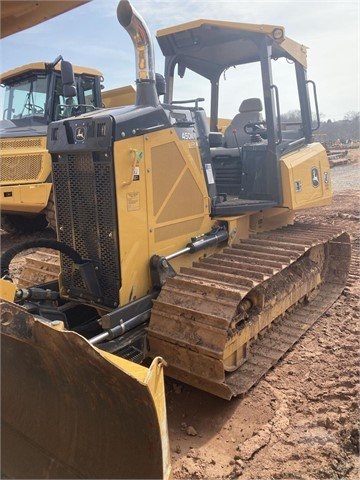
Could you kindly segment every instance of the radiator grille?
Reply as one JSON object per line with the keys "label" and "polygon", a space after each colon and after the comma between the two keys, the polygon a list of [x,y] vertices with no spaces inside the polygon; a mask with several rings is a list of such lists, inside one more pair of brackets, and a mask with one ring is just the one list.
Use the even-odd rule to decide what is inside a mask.
{"label": "radiator grille", "polygon": [[41,171],[42,163],[42,154],[17,155],[15,154],[10,156],[5,155],[1,157],[0,180],[2,182],[16,181],[20,180],[37,181]]}
{"label": "radiator grille", "polygon": [[16,149],[25,148],[32,148],[41,147],[42,143],[42,139],[40,138],[24,138],[20,139],[2,139],[0,143],[0,148],[3,149],[8,149],[12,148]]}
{"label": "radiator grille", "polygon": [[[118,304],[120,284],[120,262],[117,243],[116,210],[112,157],[89,152],[61,156],[54,159],[53,170],[60,240],[71,246],[84,258],[92,260],[98,268],[98,278],[103,295],[102,304],[113,307]],[[72,297],[82,296],[86,298],[87,293],[78,270],[74,269],[71,261],[64,257],[62,259],[63,284]]]}

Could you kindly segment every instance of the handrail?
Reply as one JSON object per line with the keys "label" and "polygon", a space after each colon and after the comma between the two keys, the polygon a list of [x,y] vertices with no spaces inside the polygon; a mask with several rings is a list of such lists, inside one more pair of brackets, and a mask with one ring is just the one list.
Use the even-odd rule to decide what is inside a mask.
{"label": "handrail", "polygon": [[180,104],[195,103],[195,109],[198,109],[198,103],[201,102],[205,101],[205,99],[203,98],[195,98],[197,99],[183,100],[175,100],[171,101],[171,104]]}
{"label": "handrail", "polygon": [[294,140],[294,141],[287,144],[288,147],[292,147],[298,145],[296,144],[304,143],[305,141],[305,137],[301,137],[301,138]]}
{"label": "handrail", "polygon": [[320,118],[318,105],[316,87],[315,82],[311,80],[308,80],[307,79],[306,84],[311,83],[313,87],[314,98],[316,111],[317,125],[315,128],[311,128],[312,131],[315,131],[319,129],[320,127]]}
{"label": "handrail", "polygon": [[278,145],[282,142],[281,121],[279,96],[278,87],[274,84],[270,86],[270,88],[274,89],[275,93],[276,106],[277,124],[277,136],[278,138],[275,144]]}

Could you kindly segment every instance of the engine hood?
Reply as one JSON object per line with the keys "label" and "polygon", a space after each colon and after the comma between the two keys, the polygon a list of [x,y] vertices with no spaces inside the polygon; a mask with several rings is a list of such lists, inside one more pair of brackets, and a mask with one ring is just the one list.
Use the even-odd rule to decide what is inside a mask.
{"label": "engine hood", "polygon": [[12,138],[42,136],[46,136],[47,132],[47,125],[33,126],[16,126],[13,122],[6,120],[2,120],[0,123],[0,138]]}

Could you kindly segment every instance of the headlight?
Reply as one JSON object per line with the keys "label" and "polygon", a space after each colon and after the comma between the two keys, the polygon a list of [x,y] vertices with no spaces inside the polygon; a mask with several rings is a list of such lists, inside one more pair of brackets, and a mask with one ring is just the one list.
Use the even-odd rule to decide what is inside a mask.
{"label": "headlight", "polygon": [[272,33],[273,38],[278,41],[284,38],[284,33],[283,29],[279,28],[275,28]]}

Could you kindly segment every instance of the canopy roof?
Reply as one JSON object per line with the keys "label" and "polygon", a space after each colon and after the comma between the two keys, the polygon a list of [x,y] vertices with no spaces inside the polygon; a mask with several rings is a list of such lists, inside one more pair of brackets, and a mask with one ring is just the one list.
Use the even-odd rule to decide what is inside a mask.
{"label": "canopy roof", "polygon": [[[15,78],[24,74],[29,73],[35,71],[45,71],[47,68],[47,64],[44,62],[37,62],[24,65],[5,72],[0,75],[1,84],[12,78]],[[93,68],[85,67],[73,65],[73,69],[74,73],[79,75],[84,74],[101,77],[103,73]],[[61,64],[59,61],[54,68],[54,70],[60,71]]]}
{"label": "canopy roof", "polygon": [[66,12],[74,8],[89,2],[91,0],[68,0],[64,1],[44,0],[37,1],[27,0],[23,1],[17,0],[7,0],[1,2],[1,22],[0,39],[20,31],[21,31],[41,23],[56,16]]}
{"label": "canopy roof", "polygon": [[209,79],[215,77],[230,66],[260,61],[260,44],[266,39],[272,47],[272,58],[283,57],[297,61],[306,67],[306,53],[307,47],[285,37],[285,31],[283,26],[239,23],[201,19],[157,31],[157,39],[164,56],[176,56],[179,64]]}

